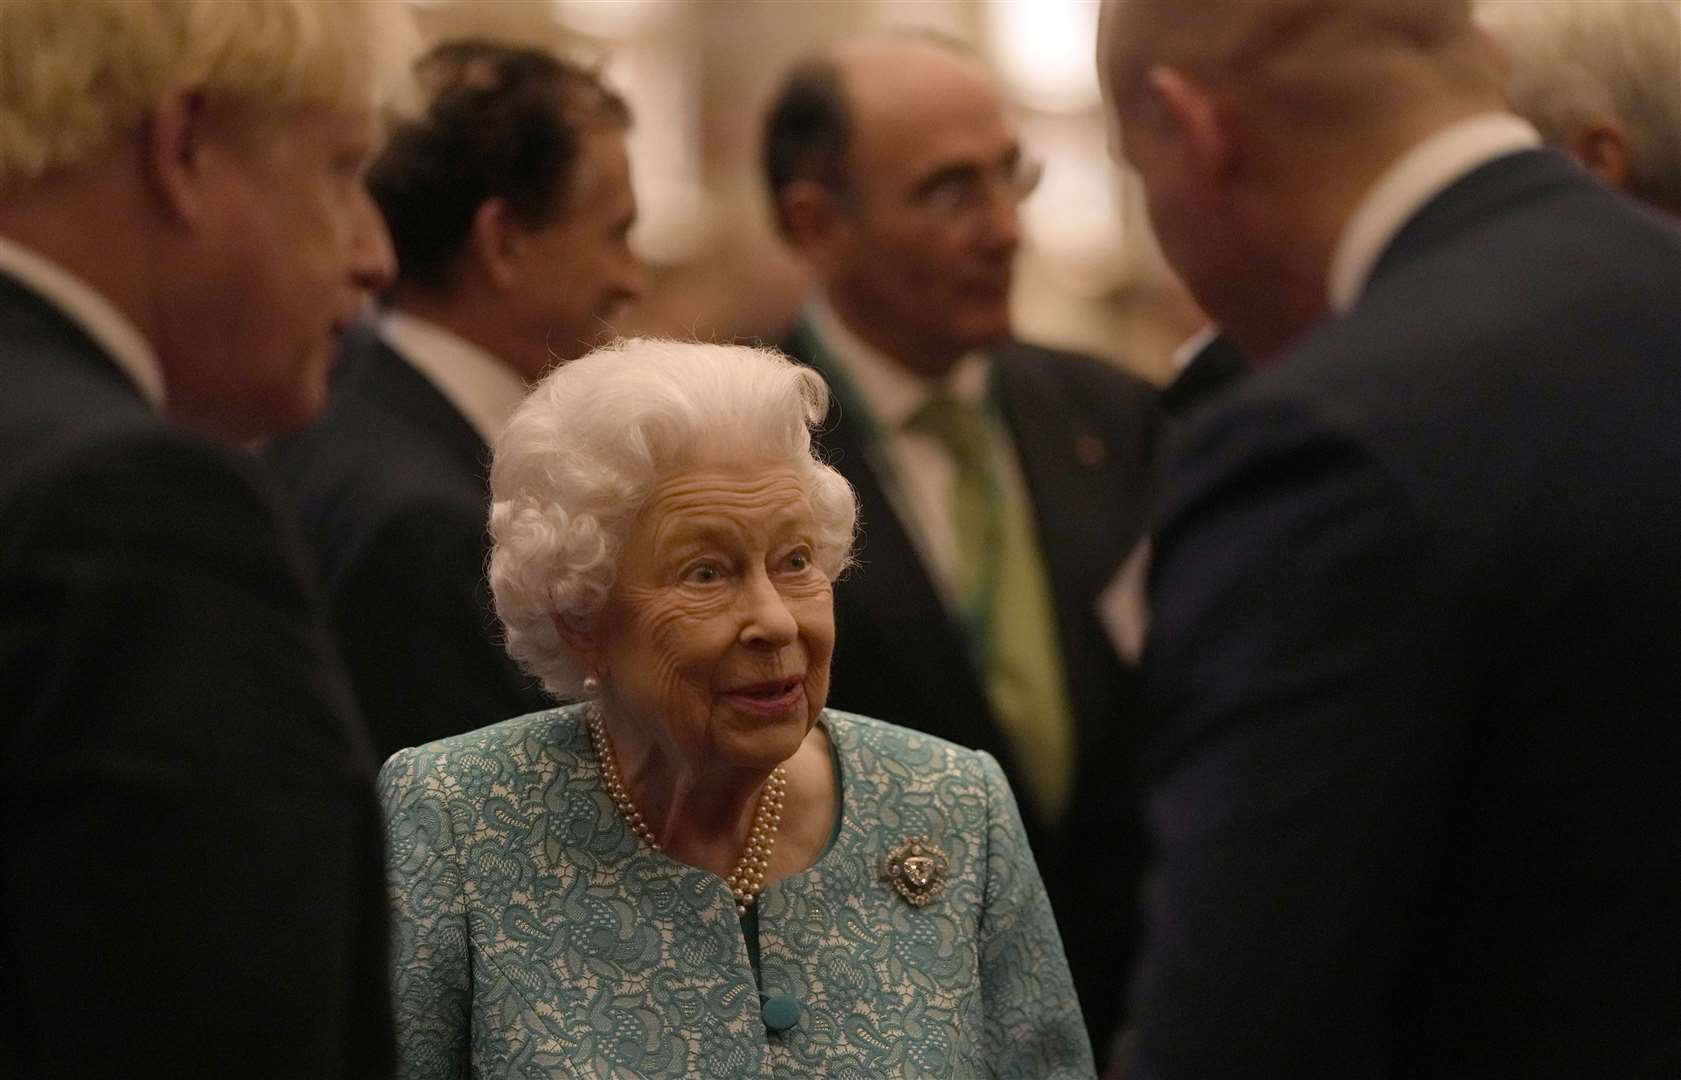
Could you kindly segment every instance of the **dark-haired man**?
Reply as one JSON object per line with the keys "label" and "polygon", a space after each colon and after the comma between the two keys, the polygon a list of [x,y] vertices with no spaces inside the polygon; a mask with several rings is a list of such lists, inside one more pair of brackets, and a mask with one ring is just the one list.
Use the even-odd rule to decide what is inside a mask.
{"label": "dark-haired man", "polygon": [[315,547],[354,686],[380,754],[543,707],[546,696],[501,652],[485,577],[488,448],[524,391],[550,364],[584,353],[641,287],[641,270],[626,241],[636,213],[624,140],[629,111],[594,75],[537,50],[469,40],[440,44],[417,67],[428,100],[421,115],[397,126],[366,181],[391,231],[400,269],[383,318],[349,345],[334,382],[332,402],[321,424],[271,449],[270,461],[296,496],[305,530]]}
{"label": "dark-haired man", "polygon": [[840,401],[840,420],[822,440],[861,498],[861,566],[836,587],[838,649],[830,702],[989,750],[1010,776],[1061,928],[1086,1016],[1099,1037],[1116,1017],[1133,938],[1131,897],[1139,858],[1128,822],[1130,672],[1114,657],[1095,618],[1095,599],[1145,527],[1158,414],[1150,387],[1096,360],[1012,341],[1009,297],[1020,230],[1017,207],[1036,179],[995,83],[983,65],[956,45],[920,37],[882,36],[845,41],[796,67],[780,89],[767,122],[764,160],[779,227],[822,282],[787,342],[790,352],[824,372]]}

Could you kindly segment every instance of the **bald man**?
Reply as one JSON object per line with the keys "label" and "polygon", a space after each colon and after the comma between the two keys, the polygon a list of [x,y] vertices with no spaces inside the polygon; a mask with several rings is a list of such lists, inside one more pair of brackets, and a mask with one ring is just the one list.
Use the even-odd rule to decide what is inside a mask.
{"label": "bald man", "polygon": [[861,498],[861,565],[836,586],[838,640],[830,705],[874,715],[993,753],[1010,778],[1061,929],[1087,1020],[1099,1040],[1118,1015],[1135,936],[1131,898],[1142,859],[1130,807],[1132,669],[1118,661],[1097,623],[1096,598],[1145,528],[1158,424],[1155,395],[1148,385],[1092,358],[1020,343],[1013,338],[1008,298],[1021,230],[1018,207],[1037,177],[991,72],[958,45],[922,37],[874,36],[847,40],[795,67],[778,92],[767,122],[764,161],[779,226],[820,282],[784,347],[823,372],[840,401],[839,419],[821,441]]}
{"label": "bald man", "polygon": [[1193,422],[1169,467],[1151,582],[1152,625],[1144,663],[1147,813],[1154,849],[1137,1005],[1137,1075],[1148,1077],[1677,1077],[1681,1066],[1681,618],[1681,307],[1681,234],[1593,181],[1506,110],[1500,74],[1464,0],[1134,0],[1105,6],[1098,59],[1122,154],[1141,177],[1162,247],[1203,306],[1263,368]]}

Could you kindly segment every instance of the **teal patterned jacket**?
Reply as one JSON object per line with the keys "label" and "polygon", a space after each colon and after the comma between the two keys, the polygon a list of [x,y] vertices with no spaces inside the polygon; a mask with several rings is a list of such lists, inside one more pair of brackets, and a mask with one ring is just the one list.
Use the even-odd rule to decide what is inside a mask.
{"label": "teal patterned jacket", "polygon": [[[396,754],[381,771],[394,916],[394,971],[400,1078],[772,1077],[871,1080],[888,1077],[1088,1078],[1095,1072],[1058,934],[1008,786],[993,758],[910,730],[829,709],[822,714],[840,769],[843,814],[832,843],[811,869],[768,886],[758,904],[756,970],[728,888],[717,875],[683,865],[639,842],[605,792],[578,705],[530,715]],[[884,854],[915,834],[930,837],[950,861],[945,890],[923,907],[912,906],[881,876]],[[766,1030],[760,996],[791,995],[802,1007],[798,1023],[781,1033]]]}

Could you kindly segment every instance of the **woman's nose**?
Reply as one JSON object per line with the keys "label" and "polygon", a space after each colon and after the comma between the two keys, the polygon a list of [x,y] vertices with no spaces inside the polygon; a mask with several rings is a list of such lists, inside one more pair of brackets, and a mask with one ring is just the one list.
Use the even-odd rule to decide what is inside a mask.
{"label": "woman's nose", "polygon": [[761,571],[752,575],[746,583],[742,599],[744,617],[741,638],[744,643],[761,643],[779,647],[794,641],[798,631],[797,623],[783,596],[767,574]]}

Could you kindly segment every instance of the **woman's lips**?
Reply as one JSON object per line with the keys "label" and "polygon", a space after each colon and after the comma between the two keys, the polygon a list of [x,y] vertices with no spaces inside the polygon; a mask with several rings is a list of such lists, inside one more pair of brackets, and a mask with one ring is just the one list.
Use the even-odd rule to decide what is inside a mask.
{"label": "woman's lips", "polygon": [[770,681],[737,688],[724,694],[735,706],[746,711],[767,715],[777,715],[785,712],[799,704],[804,696],[803,678]]}

